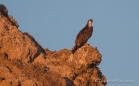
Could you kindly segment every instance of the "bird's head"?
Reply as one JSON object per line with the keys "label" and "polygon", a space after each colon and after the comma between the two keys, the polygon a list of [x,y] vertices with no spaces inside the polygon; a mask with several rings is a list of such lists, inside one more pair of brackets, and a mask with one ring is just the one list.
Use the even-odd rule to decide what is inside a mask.
{"label": "bird's head", "polygon": [[92,25],[93,20],[91,19],[89,19],[87,25],[88,23],[88,27],[91,27]]}

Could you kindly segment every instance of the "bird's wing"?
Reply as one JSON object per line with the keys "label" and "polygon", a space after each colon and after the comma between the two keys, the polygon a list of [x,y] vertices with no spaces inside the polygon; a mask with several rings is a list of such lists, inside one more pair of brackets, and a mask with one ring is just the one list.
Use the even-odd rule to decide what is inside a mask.
{"label": "bird's wing", "polygon": [[87,41],[91,36],[93,31],[93,27],[92,27],[85,29],[83,28],[78,34],[76,38],[76,42],[78,42],[78,41],[82,40],[82,43],[86,43]]}
{"label": "bird's wing", "polygon": [[78,34],[76,38],[76,39],[81,38],[81,35],[82,37],[85,33],[85,28],[83,28]]}
{"label": "bird's wing", "polygon": [[83,34],[84,30],[83,32],[84,29],[82,29],[78,34],[76,37],[76,39],[82,38],[81,37],[84,33]]}

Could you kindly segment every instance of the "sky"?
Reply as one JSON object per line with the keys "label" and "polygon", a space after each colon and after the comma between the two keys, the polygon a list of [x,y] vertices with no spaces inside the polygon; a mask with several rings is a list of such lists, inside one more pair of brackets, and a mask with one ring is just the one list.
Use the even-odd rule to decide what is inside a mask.
{"label": "sky", "polygon": [[1,0],[0,3],[5,5],[9,11],[9,15],[12,15],[19,25],[19,29],[23,32],[27,32],[31,34],[35,38],[37,42],[41,44],[43,48],[47,48],[52,51],[56,50],[57,51],[66,48],[70,50],[74,45],[75,40],[76,36],[81,29],[86,25],[88,19],[93,18],[93,25],[94,29],[92,37],[88,41],[89,44],[94,47],[97,47],[99,51],[102,55],[102,63],[98,66],[102,72],[106,77],[108,81],[107,86],[139,86],[139,61],[138,63],[139,57],[139,0],[32,0],[34,1],[28,0]]}

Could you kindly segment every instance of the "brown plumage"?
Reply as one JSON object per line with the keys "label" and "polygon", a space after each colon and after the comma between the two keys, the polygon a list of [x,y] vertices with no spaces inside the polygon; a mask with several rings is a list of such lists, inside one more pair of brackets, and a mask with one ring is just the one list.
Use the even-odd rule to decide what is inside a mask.
{"label": "brown plumage", "polygon": [[76,38],[74,47],[72,49],[72,53],[73,53],[79,48],[83,46],[88,40],[91,36],[93,32],[93,28],[92,24],[93,20],[91,19],[89,19],[86,25],[78,34]]}

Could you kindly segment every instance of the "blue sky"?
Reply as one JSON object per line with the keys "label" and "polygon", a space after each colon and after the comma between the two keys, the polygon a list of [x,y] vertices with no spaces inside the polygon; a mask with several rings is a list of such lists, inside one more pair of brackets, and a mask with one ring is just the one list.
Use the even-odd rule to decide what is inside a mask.
{"label": "blue sky", "polygon": [[[9,0],[1,0],[0,3],[5,5],[8,8],[9,12],[19,24],[19,29],[23,32],[28,32],[41,44],[43,48],[48,48],[51,50],[58,50],[66,48],[70,49],[74,46],[74,42],[77,34],[86,24],[88,19],[92,18],[94,20],[93,23],[94,31],[92,37],[87,42],[92,46],[96,46],[99,50],[102,55],[103,55],[101,64],[99,66],[102,72],[108,80],[119,80],[116,82],[109,82],[106,86],[135,86],[139,85],[139,80],[138,76],[139,70],[139,61],[138,63],[139,57],[139,0],[81,0],[83,1],[75,0],[68,0],[70,1],[64,0],[57,1],[47,0],[33,0],[35,1],[27,0],[22,1],[16,0],[13,1]],[[134,83],[121,83],[120,80],[124,81],[129,80],[134,80]]]}

